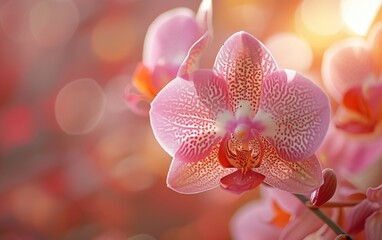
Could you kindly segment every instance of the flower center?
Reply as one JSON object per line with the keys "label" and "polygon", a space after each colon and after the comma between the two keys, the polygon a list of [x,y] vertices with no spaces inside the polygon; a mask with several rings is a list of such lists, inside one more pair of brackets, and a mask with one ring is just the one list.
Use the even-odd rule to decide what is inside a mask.
{"label": "flower center", "polygon": [[250,127],[246,124],[240,123],[242,124],[237,125],[233,132],[234,132],[235,138],[236,136],[239,140],[243,141],[248,139],[250,135],[249,133],[250,129]]}

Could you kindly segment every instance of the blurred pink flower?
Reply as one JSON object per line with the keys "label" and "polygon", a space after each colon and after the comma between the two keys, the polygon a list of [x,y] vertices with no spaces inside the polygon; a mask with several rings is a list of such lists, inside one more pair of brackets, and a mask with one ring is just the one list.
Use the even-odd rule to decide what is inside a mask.
{"label": "blurred pink flower", "polygon": [[323,91],[308,79],[291,70],[279,70],[271,55],[262,43],[247,33],[239,32],[230,37],[224,44],[217,55],[213,70],[197,70],[182,78],[178,77],[169,83],[157,96],[152,103],[150,113],[151,124],[156,138],[161,145],[173,158],[167,180],[169,187],[181,193],[198,193],[221,185],[225,189],[238,193],[252,189],[263,182],[290,192],[306,194],[319,187],[322,182],[321,167],[315,153],[328,128],[330,111],[327,97]]}
{"label": "blurred pink flower", "polygon": [[382,93],[382,21],[372,29],[367,41],[360,39],[348,39],[340,42],[334,45],[327,50],[323,58],[322,69],[323,80],[328,92],[340,105],[336,112],[335,123],[337,127],[351,133],[358,134],[381,135],[382,105],[382,98],[379,97]]}
{"label": "blurred pink flower", "polygon": [[124,96],[128,106],[134,111],[144,115],[148,114],[148,109],[144,107],[144,102],[150,103],[159,91],[170,81],[175,78],[183,61],[190,50],[192,61],[189,61],[190,65],[196,64],[199,57],[212,37],[212,25],[211,21],[212,15],[212,5],[211,0],[203,0],[196,15],[190,9],[184,8],[178,8],[170,10],[158,16],[150,26],[147,32],[144,44],[143,61],[137,66],[131,82],[126,88]]}
{"label": "blurred pink flower", "polygon": [[324,224],[324,223],[293,195],[287,192],[272,188],[264,187],[261,190],[262,199],[248,203],[239,209],[235,214],[231,220],[231,231],[234,239],[239,240],[254,240],[259,239],[263,240],[284,239],[303,239],[308,236],[317,232]]}
{"label": "blurred pink flower", "polygon": [[355,234],[363,230],[365,230],[366,239],[371,240],[375,240],[379,239],[382,235],[382,184],[375,188],[369,188],[366,192],[366,197],[363,201],[353,208],[348,211],[346,221],[347,225],[346,227],[350,234]]}
{"label": "blurred pink flower", "polygon": [[332,120],[327,133],[320,147],[316,153],[324,167],[329,167],[334,169],[338,176],[341,176],[345,173],[358,173],[368,168],[378,161],[382,155],[382,138],[371,141],[369,139],[353,138],[349,138],[349,135],[345,132],[335,127]]}

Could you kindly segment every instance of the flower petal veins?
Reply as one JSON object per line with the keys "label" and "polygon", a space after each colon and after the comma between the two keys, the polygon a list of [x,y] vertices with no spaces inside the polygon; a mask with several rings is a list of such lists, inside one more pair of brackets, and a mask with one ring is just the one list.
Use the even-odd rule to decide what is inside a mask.
{"label": "flower petal veins", "polygon": [[276,63],[271,55],[262,43],[247,33],[243,32],[238,32],[230,37],[224,44],[217,55],[214,66],[214,70],[227,81],[229,92],[229,97],[233,112],[237,111],[242,101],[246,101],[250,102],[250,110],[255,114],[259,105],[259,101],[262,82],[269,74],[277,69]]}
{"label": "flower petal veins", "polygon": [[158,95],[152,103],[150,113],[151,124],[155,135],[158,141],[165,150],[172,156],[174,156],[179,160],[191,162],[200,160],[208,155],[212,148],[219,140],[216,134],[216,119],[218,114],[226,110],[228,106],[227,97],[227,90],[224,81],[207,70],[203,70],[191,73],[190,78],[194,81],[185,81],[181,78],[177,78],[169,83]]}
{"label": "flower petal veins", "polygon": [[265,155],[261,165],[253,170],[262,174],[265,176],[264,182],[285,191],[301,194],[310,194],[315,189],[319,187],[322,183],[322,171],[320,163],[316,155],[312,155],[303,161],[295,162],[286,161],[278,155],[271,143],[264,138],[262,138],[265,150]]}
{"label": "flower petal veins", "polygon": [[230,174],[238,169],[232,168],[224,168],[217,160],[219,145],[217,144],[206,158],[196,162],[187,162],[181,161],[175,158],[172,162],[168,175],[167,180],[168,187],[178,192],[188,194],[203,192],[216,187],[220,185],[220,179],[229,174]]}
{"label": "flower petal veins", "polygon": [[314,154],[325,136],[329,125],[330,113],[329,102],[325,93],[311,81],[301,75],[289,70],[282,70],[271,73],[263,83],[261,96],[260,111],[256,117],[261,119],[265,116],[268,121],[264,123],[267,127],[263,134],[268,137],[274,146],[278,154],[285,160],[294,162],[303,160]]}

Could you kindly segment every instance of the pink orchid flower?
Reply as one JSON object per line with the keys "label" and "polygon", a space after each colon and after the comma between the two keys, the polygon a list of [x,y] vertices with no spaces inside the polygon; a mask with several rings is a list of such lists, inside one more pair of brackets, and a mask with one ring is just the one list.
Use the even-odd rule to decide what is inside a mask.
{"label": "pink orchid flower", "polygon": [[322,238],[325,239],[334,239],[335,235],[328,229],[322,229],[325,228],[325,224],[299,200],[290,193],[276,189],[267,187],[261,188],[261,199],[248,203],[240,208],[234,215],[231,221],[231,230],[233,238],[237,240],[252,240],[297,239],[303,239],[308,236],[316,235],[316,237],[330,236],[332,238]]}
{"label": "pink orchid flower", "polygon": [[366,239],[371,240],[377,240],[381,238],[382,234],[382,184],[375,188],[369,188],[366,192],[366,199],[356,206],[348,211],[347,218],[347,229],[350,233],[354,234],[364,230],[365,232]]}
{"label": "pink orchid flower", "polygon": [[212,5],[211,0],[203,0],[196,15],[190,9],[184,8],[177,8],[166,12],[157,17],[150,26],[145,37],[143,56],[143,61],[139,63],[132,78],[132,83],[127,85],[124,95],[126,102],[130,109],[139,114],[147,115],[149,110],[144,103],[150,103],[159,91],[170,81],[175,78],[183,61],[189,52],[189,50],[193,60],[189,63],[195,65],[201,54],[211,39],[212,35],[212,28],[211,24],[212,12]]}
{"label": "pink orchid flower", "polygon": [[213,70],[197,70],[183,77],[177,77],[162,89],[151,104],[150,117],[154,134],[159,143],[173,158],[167,179],[168,187],[181,193],[196,193],[220,186],[233,192],[240,193],[251,189],[263,182],[290,192],[307,194],[320,186],[322,182],[321,167],[315,153],[328,128],[330,111],[327,97],[321,89],[308,79],[291,70],[278,70],[276,63],[264,45],[248,33],[238,32],[230,37],[224,44],[217,55]]}
{"label": "pink orchid flower", "polygon": [[382,21],[372,29],[367,41],[360,39],[348,39],[334,45],[327,50],[323,58],[322,69],[323,80],[328,92],[340,105],[336,113],[336,126],[350,133],[359,134],[380,135],[382,130],[382,99],[380,96],[382,93]]}
{"label": "pink orchid flower", "polygon": [[332,120],[328,130],[328,131],[322,143],[316,153],[319,157],[323,166],[333,168],[337,174],[342,176],[346,173],[353,173],[351,174],[359,173],[376,163],[382,155],[382,138],[371,141],[366,141],[360,138],[350,138],[348,133],[336,127]]}

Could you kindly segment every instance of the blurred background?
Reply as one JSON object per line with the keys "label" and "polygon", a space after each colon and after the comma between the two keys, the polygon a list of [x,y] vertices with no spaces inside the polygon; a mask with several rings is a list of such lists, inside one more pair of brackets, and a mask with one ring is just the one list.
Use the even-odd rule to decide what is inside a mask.
{"label": "blurred background", "polygon": [[[136,240],[169,239],[230,239],[229,225],[232,214],[245,203],[258,197],[257,190],[240,195],[235,195],[219,189],[196,195],[181,195],[167,188],[165,181],[171,159],[157,143],[152,134],[148,118],[136,115],[128,109],[122,99],[122,94],[142,56],[143,43],[148,25],[160,14],[167,10],[182,6],[197,11],[200,2],[188,0],[111,0],[107,1],[81,0],[2,0],[0,4],[0,239],[121,239]],[[366,36],[372,25],[382,19],[381,0],[290,0],[286,1],[270,0],[213,0],[214,39],[202,58],[201,67],[211,68],[218,50],[225,40],[235,32],[243,30],[252,34],[267,46],[281,68],[294,69],[321,83],[321,62],[323,54],[330,45],[343,38]]]}

